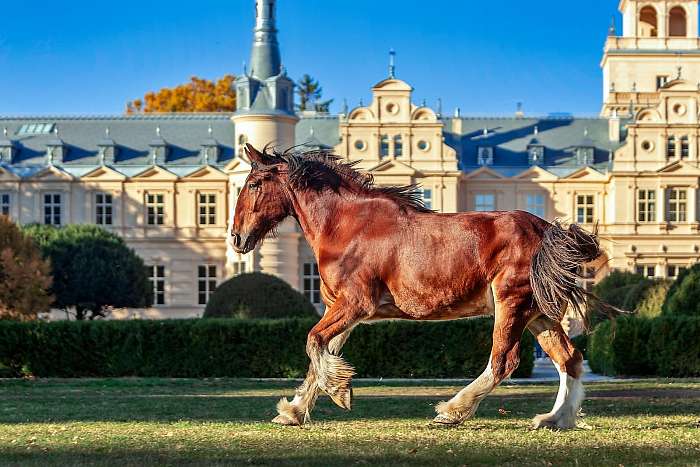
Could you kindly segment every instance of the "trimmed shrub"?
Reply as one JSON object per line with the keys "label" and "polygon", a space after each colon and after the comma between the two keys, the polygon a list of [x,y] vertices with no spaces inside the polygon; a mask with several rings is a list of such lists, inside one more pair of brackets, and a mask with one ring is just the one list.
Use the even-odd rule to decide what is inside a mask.
{"label": "trimmed shrub", "polygon": [[661,316],[653,321],[652,327],[647,347],[647,353],[650,363],[655,368],[655,375],[669,377],[683,377],[700,376],[700,317],[676,316]]}
{"label": "trimmed shrub", "polygon": [[625,317],[599,324],[590,337],[588,352],[589,365],[594,372],[609,375],[653,375],[654,371],[647,354],[647,344],[651,331],[652,320],[633,317]]}
{"label": "trimmed shrub", "polygon": [[584,358],[584,359],[588,359],[588,342],[589,336],[585,333],[577,336],[571,339],[573,344],[575,348],[581,352]]}
{"label": "trimmed shrub", "polygon": [[700,316],[700,263],[681,272],[678,277],[669,290],[662,308],[663,315],[675,315]]}
{"label": "trimmed shrub", "polygon": [[236,276],[220,284],[207,302],[203,318],[277,319],[302,317],[319,319],[319,315],[314,307],[306,297],[291,287],[288,283],[281,279],[265,273],[253,272]]}
{"label": "trimmed shrub", "polygon": [[[308,369],[308,358],[305,352],[306,336],[316,320],[309,319],[264,320],[202,319],[197,320],[125,321],[0,322],[0,366],[5,365],[15,376],[30,374],[41,377],[303,377]],[[357,369],[358,377],[475,377],[485,368],[490,350],[493,321],[488,318],[440,323],[390,322],[358,326],[351,335],[343,352]],[[533,364],[533,337],[528,332],[523,336],[520,367],[514,376],[529,377]]]}
{"label": "trimmed shrub", "polygon": [[631,291],[636,288],[634,295],[640,299],[639,290],[639,284],[650,282],[644,276],[626,271],[613,270],[611,273],[594,286],[593,292],[603,301],[618,308],[631,307],[627,309],[633,310],[636,306],[633,296],[628,297]]}
{"label": "trimmed shrub", "polygon": [[643,298],[635,310],[637,312],[637,316],[644,318],[654,318],[660,315],[662,311],[662,307],[668,292],[674,281],[664,280],[656,280],[645,290]]}

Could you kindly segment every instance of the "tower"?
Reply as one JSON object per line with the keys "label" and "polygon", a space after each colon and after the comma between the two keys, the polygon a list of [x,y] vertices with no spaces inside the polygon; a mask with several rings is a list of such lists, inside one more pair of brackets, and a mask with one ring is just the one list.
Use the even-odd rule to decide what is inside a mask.
{"label": "tower", "polygon": [[[243,151],[244,144],[249,143],[260,150],[267,145],[284,150],[294,145],[296,124],[299,120],[294,111],[294,83],[287,75],[282,64],[279,44],[277,38],[275,0],[256,0],[255,5],[255,26],[253,32],[253,41],[249,65],[237,79],[234,84],[237,96],[237,110],[232,117],[235,129],[235,139],[237,146],[237,156],[228,167],[231,203],[234,207],[237,193],[247,177],[250,167]],[[278,235],[265,241],[261,247],[241,258],[229,248],[228,254],[229,262],[245,262],[247,271],[257,270],[275,275],[285,280],[295,288],[300,289],[299,251],[302,243],[302,236],[294,221],[288,220],[278,227]]]}
{"label": "tower", "polygon": [[601,66],[603,70],[603,116],[625,115],[633,113],[644,107],[656,105],[659,101],[659,90],[669,82],[680,79],[700,84],[700,40],[698,36],[698,0],[621,0],[619,9],[623,16],[622,35],[618,35],[614,27],[610,29]]}

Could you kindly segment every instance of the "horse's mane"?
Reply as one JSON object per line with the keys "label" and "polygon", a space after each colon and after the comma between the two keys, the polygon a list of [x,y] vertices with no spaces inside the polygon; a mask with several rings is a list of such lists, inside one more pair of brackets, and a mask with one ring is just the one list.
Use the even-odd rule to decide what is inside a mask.
{"label": "horse's mane", "polygon": [[321,191],[327,188],[337,192],[342,186],[354,192],[391,199],[403,210],[411,209],[420,212],[433,212],[424,205],[422,196],[416,184],[400,186],[376,186],[372,175],[355,169],[358,161],[349,162],[327,150],[317,150],[299,151],[293,147],[283,152],[269,151],[267,147],[263,150],[264,166],[257,166],[262,170],[281,164],[287,164],[290,185],[295,189],[312,189],[316,191]]}

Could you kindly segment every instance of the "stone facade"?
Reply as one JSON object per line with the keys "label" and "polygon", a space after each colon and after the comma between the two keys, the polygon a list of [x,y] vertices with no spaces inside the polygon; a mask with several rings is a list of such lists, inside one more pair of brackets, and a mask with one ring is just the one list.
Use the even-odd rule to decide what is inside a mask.
{"label": "stone facade", "polygon": [[260,147],[269,143],[284,148],[295,145],[332,150],[350,160],[355,160],[382,185],[419,184],[426,204],[440,212],[523,209],[549,220],[557,218],[599,229],[608,261],[585,281],[588,288],[612,268],[634,270],[653,277],[673,277],[700,259],[700,224],[697,206],[700,170],[700,41],[698,37],[698,0],[622,0],[623,32],[620,37],[611,27],[602,62],[604,94],[601,118],[577,118],[566,116],[529,117],[520,112],[511,118],[462,118],[457,110],[451,117],[412,102],[412,86],[396,77],[393,64],[388,77],[372,87],[372,102],[334,115],[293,111],[291,82],[281,66],[273,0],[258,1],[251,65],[235,82],[240,108],[235,114],[146,115],[115,117],[49,117],[0,118],[0,210],[19,222],[96,223],[121,234],[152,268],[153,284],[161,302],[149,310],[126,310],[118,316],[183,317],[200,315],[213,283],[242,272],[257,270],[279,275],[322,307],[316,291],[321,280],[312,254],[295,223],[286,220],[276,236],[245,257],[226,250],[225,232],[239,191],[251,167],[240,149],[246,141]]}

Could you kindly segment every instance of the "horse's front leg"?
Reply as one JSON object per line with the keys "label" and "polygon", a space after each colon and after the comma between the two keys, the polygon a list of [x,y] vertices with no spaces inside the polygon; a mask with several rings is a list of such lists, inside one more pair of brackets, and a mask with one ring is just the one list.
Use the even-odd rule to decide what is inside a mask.
{"label": "horse's front leg", "polygon": [[310,364],[306,379],[297,390],[294,399],[290,402],[284,398],[279,401],[277,408],[279,414],[272,422],[285,425],[301,425],[308,420],[320,390],[326,392],[336,404],[343,408],[350,409],[352,396],[351,381],[354,374],[354,369],[340,357],[339,353],[353,326],[359,321],[360,313],[356,312],[357,307],[349,307],[347,300],[339,299],[327,310],[324,316],[309,333],[307,340],[307,353],[310,359]]}

